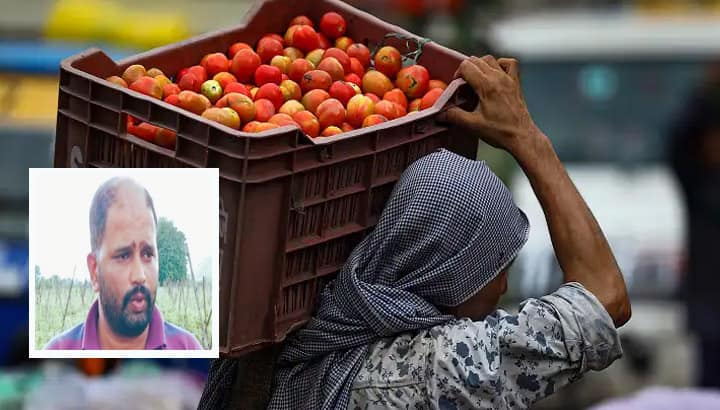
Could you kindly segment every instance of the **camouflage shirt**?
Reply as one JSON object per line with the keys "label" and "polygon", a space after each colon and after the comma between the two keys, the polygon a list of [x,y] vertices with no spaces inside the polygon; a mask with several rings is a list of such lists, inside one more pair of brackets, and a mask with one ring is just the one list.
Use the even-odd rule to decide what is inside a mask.
{"label": "camouflage shirt", "polygon": [[353,385],[349,409],[508,409],[525,408],[581,377],[587,370],[603,370],[622,355],[620,341],[610,316],[594,295],[577,283],[567,283],[551,295],[523,302],[517,315],[498,310],[482,321],[474,322],[468,319],[461,319],[417,333],[382,340],[371,345],[368,356]]}

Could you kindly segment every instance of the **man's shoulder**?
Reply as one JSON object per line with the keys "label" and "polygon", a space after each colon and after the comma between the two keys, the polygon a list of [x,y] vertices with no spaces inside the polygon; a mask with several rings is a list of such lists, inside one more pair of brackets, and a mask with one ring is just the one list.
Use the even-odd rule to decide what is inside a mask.
{"label": "man's shoulder", "polygon": [[68,330],[54,337],[44,348],[46,350],[61,350],[82,349],[82,341],[84,333],[85,323],[79,323],[79,324]]}
{"label": "man's shoulder", "polygon": [[[428,356],[436,344],[430,328],[414,332],[408,332],[378,340],[370,345],[363,364],[354,381],[353,390],[374,389],[397,389],[400,385],[406,393],[413,390],[410,386],[420,385],[424,383],[427,376],[426,370],[428,363]],[[368,392],[360,393],[355,394],[369,394]]]}
{"label": "man's shoulder", "polygon": [[191,350],[202,350],[203,348],[197,339],[192,333],[181,327],[167,321],[164,321],[164,327],[165,337],[168,349]]}

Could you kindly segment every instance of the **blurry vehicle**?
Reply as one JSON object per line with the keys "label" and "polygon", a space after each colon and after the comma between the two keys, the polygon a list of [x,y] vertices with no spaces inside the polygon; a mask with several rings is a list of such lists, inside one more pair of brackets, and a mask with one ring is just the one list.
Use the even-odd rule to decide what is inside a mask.
{"label": "blurry vehicle", "polygon": [[[595,214],[613,249],[633,298],[670,299],[676,297],[682,280],[684,260],[684,204],[673,174],[666,162],[666,142],[669,126],[692,88],[700,82],[704,68],[720,54],[720,26],[717,19],[650,16],[635,14],[570,13],[520,17],[497,22],[489,30],[489,42],[496,55],[517,57],[521,62],[521,76],[527,103],[535,121],[550,138],[573,180]],[[510,181],[515,200],[528,215],[531,225],[530,238],[516,265],[516,274],[511,276],[511,298],[522,298],[546,294],[559,286],[562,276],[553,251],[543,213],[524,174],[517,169]]]}

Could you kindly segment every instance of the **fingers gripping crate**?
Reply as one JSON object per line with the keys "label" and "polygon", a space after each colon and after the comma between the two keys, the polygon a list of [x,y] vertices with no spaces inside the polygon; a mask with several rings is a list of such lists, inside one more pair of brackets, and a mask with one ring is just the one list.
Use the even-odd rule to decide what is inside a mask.
{"label": "fingers gripping crate", "polygon": [[[237,131],[171,105],[102,80],[119,73],[132,64],[141,64],[173,73],[200,60],[207,53],[226,50],[238,40],[253,44],[265,33],[282,32],[293,17],[304,13],[317,22],[326,11],[337,11],[347,19],[349,37],[369,45],[380,43],[387,33],[412,34],[336,0],[300,0],[290,3],[280,0],[256,2],[243,25],[160,48],[117,62],[95,48],[65,60],[61,66],[55,154],[55,167],[211,167],[220,169],[220,350],[223,355],[237,356],[279,341],[310,318],[319,291],[341,267],[353,248],[375,225],[398,177],[417,158],[443,147],[474,159],[478,143],[455,128],[441,125],[433,119],[440,110],[451,104],[472,108],[477,101],[462,80],[451,81],[463,55],[433,43],[426,44],[418,62],[428,68],[434,77],[451,83],[433,107],[386,123],[326,138],[308,139],[297,127],[287,126],[255,134]],[[177,132],[175,149],[164,148],[128,134],[126,126],[127,115]],[[403,40],[390,38],[387,42],[403,50]]]}

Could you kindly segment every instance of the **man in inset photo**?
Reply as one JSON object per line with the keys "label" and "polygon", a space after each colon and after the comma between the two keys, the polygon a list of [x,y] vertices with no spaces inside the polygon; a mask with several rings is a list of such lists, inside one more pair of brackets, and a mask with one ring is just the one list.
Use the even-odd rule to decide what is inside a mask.
{"label": "man in inset photo", "polygon": [[90,208],[89,220],[91,249],[87,257],[87,265],[92,286],[98,296],[91,305],[85,321],[52,339],[44,349],[78,349],[89,350],[112,349],[169,349],[178,350],[203,349],[196,337],[184,329],[164,320],[160,310],[155,304],[159,280],[159,259],[157,241],[158,222],[152,198],[146,189],[130,178],[115,177],[102,184],[95,193]]}

